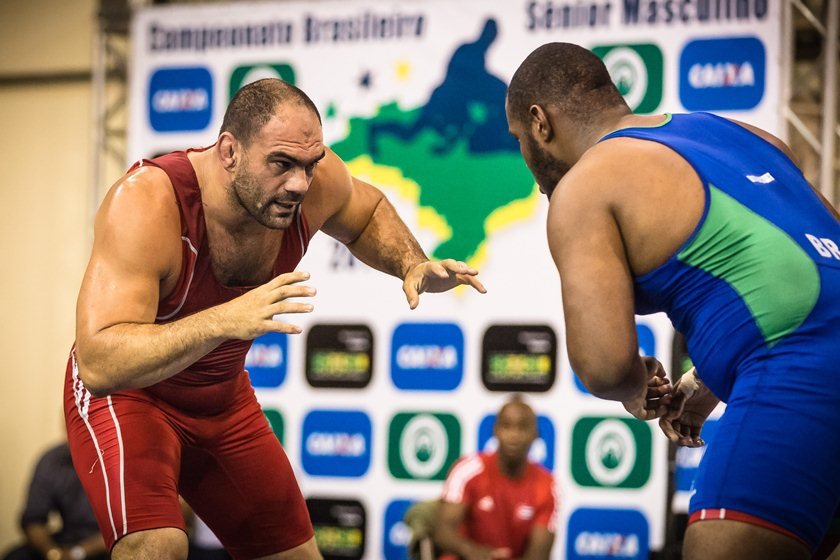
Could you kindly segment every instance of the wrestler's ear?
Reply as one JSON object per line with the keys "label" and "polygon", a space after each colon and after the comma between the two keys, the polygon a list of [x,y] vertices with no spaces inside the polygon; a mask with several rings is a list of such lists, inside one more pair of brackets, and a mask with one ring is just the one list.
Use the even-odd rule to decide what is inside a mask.
{"label": "wrestler's ear", "polygon": [[239,144],[230,132],[224,131],[226,132],[221,133],[218,139],[219,156],[223,167],[229,172],[234,172],[239,154],[238,152],[240,148]]}
{"label": "wrestler's ear", "polygon": [[550,142],[554,135],[552,124],[546,112],[542,106],[534,104],[530,106],[529,111],[531,118],[531,131],[534,137],[545,143]]}

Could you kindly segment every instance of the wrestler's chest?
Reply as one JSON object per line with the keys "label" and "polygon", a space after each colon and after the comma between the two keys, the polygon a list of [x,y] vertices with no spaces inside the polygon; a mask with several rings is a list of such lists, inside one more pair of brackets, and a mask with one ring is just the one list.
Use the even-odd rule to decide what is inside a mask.
{"label": "wrestler's chest", "polygon": [[208,244],[210,263],[215,277],[223,286],[253,286],[262,284],[270,280],[274,275],[274,268],[282,242],[282,233],[278,236],[261,239],[233,239],[229,236],[218,236],[214,239],[210,239]]}

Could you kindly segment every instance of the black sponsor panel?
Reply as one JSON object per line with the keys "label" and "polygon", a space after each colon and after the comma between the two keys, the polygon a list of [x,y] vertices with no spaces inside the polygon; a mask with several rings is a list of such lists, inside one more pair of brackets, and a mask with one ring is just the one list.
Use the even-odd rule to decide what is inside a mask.
{"label": "black sponsor panel", "polygon": [[368,326],[360,324],[340,325],[329,325],[319,324],[311,327],[306,339],[306,379],[311,386],[321,388],[364,388],[370,383],[373,368],[373,347],[374,343],[372,331]]}
{"label": "black sponsor panel", "polygon": [[366,535],[366,511],[360,502],[352,499],[334,499],[313,497],[307,499],[306,503],[314,530],[318,547],[325,560],[359,560],[364,556]]}
{"label": "black sponsor panel", "polygon": [[486,388],[492,391],[515,391],[544,392],[550,389],[555,382],[557,366],[557,337],[552,328],[546,325],[495,325],[488,328],[483,337],[482,350],[482,380]]}

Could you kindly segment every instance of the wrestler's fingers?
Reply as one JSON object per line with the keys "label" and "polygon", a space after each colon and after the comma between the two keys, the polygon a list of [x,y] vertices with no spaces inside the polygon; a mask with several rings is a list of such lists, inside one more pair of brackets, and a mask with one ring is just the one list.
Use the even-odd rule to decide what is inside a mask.
{"label": "wrestler's fingers", "polygon": [[458,274],[457,277],[461,284],[469,285],[473,287],[474,289],[480,293],[486,293],[487,291],[483,284],[476,277],[467,275]]}
{"label": "wrestler's fingers", "polygon": [[679,430],[682,436],[680,441],[680,445],[687,447],[695,447],[695,440],[693,435],[693,431],[694,427],[689,424],[682,423]]}
{"label": "wrestler's fingers", "polygon": [[277,320],[276,317],[280,315],[292,313],[311,313],[314,309],[314,305],[307,303],[303,303],[283,301],[271,306],[270,311],[271,315]]}
{"label": "wrestler's fingers", "polygon": [[417,285],[413,283],[409,282],[404,282],[403,286],[403,290],[410,308],[412,310],[416,308],[419,303],[419,294]]}
{"label": "wrestler's fingers", "polygon": [[458,274],[465,274],[469,275],[474,276],[478,274],[478,270],[472,267],[461,261],[457,261],[453,259],[445,259],[439,262],[443,266],[447,269]]}
{"label": "wrestler's fingers", "polygon": [[267,283],[267,286],[272,289],[287,285],[296,283],[308,280],[310,277],[310,273],[303,271],[293,271],[293,272],[281,274],[275,277]]}
{"label": "wrestler's fingers", "polygon": [[666,414],[669,410],[671,395],[665,395],[660,397],[656,396],[652,397],[648,396],[645,401],[645,408],[650,409],[662,409]]}
{"label": "wrestler's fingers", "polygon": [[645,420],[651,420],[665,416],[668,411],[668,406],[657,399],[658,400],[651,400],[646,402],[645,409]]}
{"label": "wrestler's fingers", "polygon": [[289,334],[299,334],[303,331],[300,326],[284,322],[279,320],[272,319],[264,322],[264,328],[265,332],[275,332]]}
{"label": "wrestler's fingers", "polygon": [[673,389],[670,384],[666,383],[664,384],[652,385],[648,385],[646,394],[646,398],[653,398],[669,396],[673,393]]}
{"label": "wrestler's fingers", "polygon": [[669,440],[674,443],[678,442],[680,436],[674,428],[673,423],[666,416],[660,417],[659,424],[660,428]]}
{"label": "wrestler's fingers", "polygon": [[306,285],[280,285],[273,289],[271,293],[275,301],[280,301],[291,298],[302,297],[312,297],[316,295],[317,291],[314,287]]}
{"label": "wrestler's fingers", "polygon": [[430,263],[430,269],[436,276],[440,278],[445,279],[450,277],[450,272],[448,268],[442,264],[442,261]]}
{"label": "wrestler's fingers", "polygon": [[697,447],[704,445],[702,438],[700,437],[702,428],[702,425],[698,426],[691,426],[691,437],[693,441],[694,446]]}
{"label": "wrestler's fingers", "polygon": [[672,419],[676,419],[681,416],[688,396],[683,392],[675,390],[671,396],[669,407],[669,411],[667,414],[667,418]]}
{"label": "wrestler's fingers", "polygon": [[657,387],[671,383],[666,377],[654,376],[648,379],[648,387]]}

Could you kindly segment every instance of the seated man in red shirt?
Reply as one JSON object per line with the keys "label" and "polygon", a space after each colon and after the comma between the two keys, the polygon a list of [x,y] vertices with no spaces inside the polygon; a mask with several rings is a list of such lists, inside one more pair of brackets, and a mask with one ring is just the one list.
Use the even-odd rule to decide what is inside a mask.
{"label": "seated man in red shirt", "polygon": [[528,454],[531,445],[537,438],[537,420],[534,411],[518,397],[514,397],[504,405],[498,413],[494,427],[494,434],[498,441],[498,451],[491,453],[477,453],[463,457],[453,466],[445,483],[434,534],[435,544],[441,549],[467,560],[504,558],[529,560],[548,559],[554,541],[557,502],[551,473],[542,466],[529,461]]}

